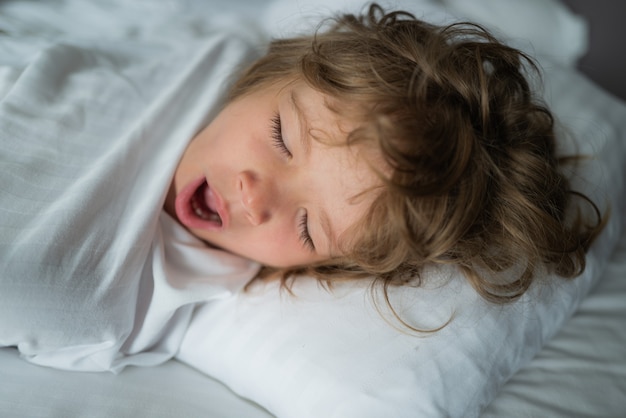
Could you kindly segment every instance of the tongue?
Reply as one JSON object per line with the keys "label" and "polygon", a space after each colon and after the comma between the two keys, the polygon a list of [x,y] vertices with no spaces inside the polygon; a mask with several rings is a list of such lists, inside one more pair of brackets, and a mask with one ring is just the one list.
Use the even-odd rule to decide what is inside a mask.
{"label": "tongue", "polygon": [[216,208],[216,201],[215,196],[211,189],[210,189],[206,183],[205,182],[203,194],[204,198],[204,202],[207,208],[211,211],[215,213],[217,213]]}
{"label": "tongue", "polygon": [[215,209],[216,207],[216,198],[205,181],[198,189],[195,194],[193,205],[197,215],[204,219],[210,220],[221,224],[221,220]]}

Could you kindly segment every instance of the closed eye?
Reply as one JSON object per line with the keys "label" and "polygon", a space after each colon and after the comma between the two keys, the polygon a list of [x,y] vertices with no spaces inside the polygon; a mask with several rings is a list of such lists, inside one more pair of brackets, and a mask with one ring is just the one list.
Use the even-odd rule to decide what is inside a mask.
{"label": "closed eye", "polygon": [[292,157],[292,154],[287,147],[284,141],[282,131],[282,127],[280,115],[277,112],[271,120],[271,129],[272,143],[285,157],[290,158]]}
{"label": "closed eye", "polygon": [[308,215],[305,211],[300,218],[298,223],[299,235],[300,240],[305,248],[312,252],[315,252],[315,246],[311,236],[310,236],[308,228]]}

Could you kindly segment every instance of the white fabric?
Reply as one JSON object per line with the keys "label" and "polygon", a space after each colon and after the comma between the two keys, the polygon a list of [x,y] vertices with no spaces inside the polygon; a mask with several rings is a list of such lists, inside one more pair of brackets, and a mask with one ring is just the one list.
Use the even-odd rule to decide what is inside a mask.
{"label": "white fabric", "polygon": [[[541,54],[550,57],[552,61],[571,66],[586,53],[588,46],[588,24],[584,19],[576,15],[557,0],[415,0],[385,0],[376,2],[387,9],[394,9],[406,10],[427,21],[437,24],[443,25],[462,20],[483,24],[508,43],[533,55]],[[316,29],[322,19],[337,11],[361,12],[366,1],[360,0],[273,0],[260,21],[267,32],[275,36],[281,36],[297,33],[306,33]]]}
{"label": "white fabric", "polygon": [[0,348],[0,416],[10,418],[192,418],[200,417],[213,418],[268,418],[272,416],[261,407],[237,396],[221,383],[191,368],[173,360],[157,367],[129,367],[116,376],[109,373],[79,373],[35,366],[21,360],[14,349]]}
{"label": "white fabric", "polygon": [[553,61],[573,67],[579,59],[588,51],[589,24],[581,17],[575,14],[562,3],[557,0],[471,0],[439,0],[453,11],[456,16],[487,26],[510,44],[528,52],[532,55],[543,55],[549,57]]}
{"label": "white fabric", "polygon": [[[0,346],[17,346],[24,357],[33,363],[76,370],[119,370],[127,364],[157,364],[170,358],[176,351],[191,312],[192,302],[225,297],[236,291],[256,273],[257,265],[231,255],[203,248],[200,243],[177,232],[165,215],[158,223],[163,201],[175,166],[187,143],[214,109],[232,72],[251,52],[241,41],[206,35],[200,40],[186,39],[184,46],[169,40],[137,43],[75,39],[51,42],[36,53],[18,48],[23,39],[9,39],[2,47],[4,81],[0,106],[0,266]],[[149,354],[130,356],[151,349]]]}
{"label": "white fabric", "polygon": [[212,301],[231,297],[242,289],[258,271],[259,266],[255,263],[223,251],[209,248],[181,226],[166,213],[162,211],[147,262],[151,265],[146,267],[142,273],[140,286],[137,293],[135,327],[120,350],[124,357],[116,361],[113,371],[117,371],[126,365],[153,365],[158,364],[172,357],[178,350],[181,340],[190,320],[193,309],[196,303]]}
{"label": "white fabric", "polygon": [[[626,229],[623,229],[617,250],[613,253],[598,285],[582,302],[576,313],[556,337],[546,344],[543,350],[504,385],[494,400],[483,412],[482,418],[497,418],[510,416],[512,411],[518,417],[622,417],[626,407],[626,303]],[[626,219],[626,213],[622,213],[622,219]]]}

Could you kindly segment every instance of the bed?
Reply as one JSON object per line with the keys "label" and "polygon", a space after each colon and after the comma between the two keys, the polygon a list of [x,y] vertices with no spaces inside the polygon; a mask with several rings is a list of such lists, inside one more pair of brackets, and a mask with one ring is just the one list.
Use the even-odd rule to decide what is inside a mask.
{"label": "bed", "polygon": [[[536,55],[546,73],[545,99],[555,108],[565,135],[588,139],[581,146],[596,156],[577,181],[593,197],[610,203],[612,218],[590,254],[586,272],[572,286],[558,285],[558,292],[538,291],[538,303],[524,299],[511,308],[475,305],[463,285],[427,288],[420,296],[424,306],[408,315],[430,312],[433,326],[448,317],[452,306],[461,318],[433,337],[415,337],[388,325],[373,308],[365,286],[347,284],[329,293],[305,278],[295,289],[295,300],[270,285],[253,288],[251,293],[196,307],[176,357],[154,367],[126,367],[117,374],[68,371],[34,365],[24,361],[14,347],[0,348],[0,415],[14,417],[333,417],[510,416],[531,417],[556,416],[621,417],[626,411],[626,230],[622,225],[626,217],[626,104],[583,77],[574,67],[589,47],[587,22],[556,1],[415,1],[405,0],[396,4],[438,24],[467,18],[484,24],[511,43]],[[286,2],[220,1],[143,2],[58,0],[44,3],[7,1],[0,4],[0,37],[31,37],[34,50],[60,40],[98,36],[132,40],[157,36],[173,39],[203,38],[209,27],[233,32],[260,48],[268,36],[284,35],[311,25],[320,12],[342,9],[359,10],[361,1]],[[9,48],[2,44],[7,65]],[[474,320],[480,321],[481,329],[474,328]],[[362,326],[363,318],[368,318],[369,327]],[[434,304],[445,299],[449,304]]]}

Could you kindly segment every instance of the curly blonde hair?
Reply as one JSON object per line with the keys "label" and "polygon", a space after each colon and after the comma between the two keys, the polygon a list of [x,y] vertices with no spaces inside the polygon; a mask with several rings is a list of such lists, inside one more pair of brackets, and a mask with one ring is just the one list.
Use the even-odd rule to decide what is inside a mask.
{"label": "curly blonde hair", "polygon": [[[374,3],[363,16],[343,15],[333,19],[331,26],[312,35],[272,41],[266,54],[247,69],[231,90],[230,100],[280,80],[299,79],[335,100],[334,112],[359,120],[358,128],[349,134],[348,143],[366,142],[377,144],[393,174],[382,177],[385,185],[366,215],[350,230],[351,240],[344,257],[321,264],[279,271],[284,283],[297,274],[305,274],[328,280],[371,276],[387,290],[389,285],[420,283],[420,272],[428,264],[453,264],[459,267],[474,287],[485,299],[499,303],[515,300],[527,290],[541,269],[569,278],[579,275],[585,267],[585,253],[605,222],[591,200],[573,191],[561,169],[566,160],[556,155],[553,115],[534,95],[527,77],[540,72],[533,60],[520,51],[502,44],[481,26],[463,23],[440,27],[428,24],[403,11],[387,13]],[[570,210],[573,196],[581,197],[595,209],[598,217],[589,224],[579,212]],[[513,267],[521,268],[515,276],[500,273]],[[266,269],[266,275],[277,272]]]}

